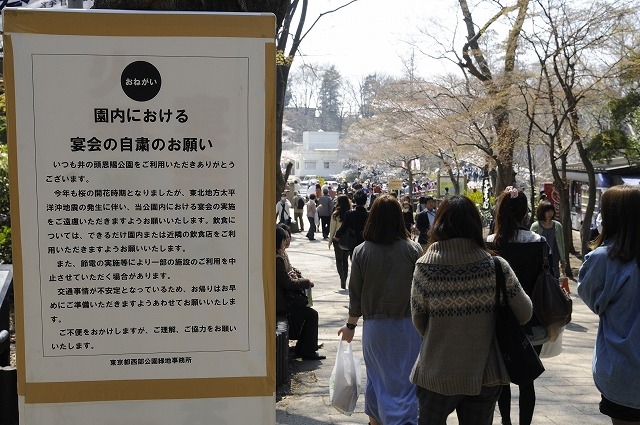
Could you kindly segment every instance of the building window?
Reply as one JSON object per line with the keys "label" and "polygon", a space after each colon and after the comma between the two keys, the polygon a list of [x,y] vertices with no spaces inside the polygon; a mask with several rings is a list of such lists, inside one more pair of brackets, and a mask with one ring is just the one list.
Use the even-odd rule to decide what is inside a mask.
{"label": "building window", "polygon": [[314,161],[306,161],[305,164],[305,169],[308,170],[315,170],[316,168],[316,162]]}
{"label": "building window", "polygon": [[329,169],[330,167],[330,162],[324,162],[324,167],[325,169]]}

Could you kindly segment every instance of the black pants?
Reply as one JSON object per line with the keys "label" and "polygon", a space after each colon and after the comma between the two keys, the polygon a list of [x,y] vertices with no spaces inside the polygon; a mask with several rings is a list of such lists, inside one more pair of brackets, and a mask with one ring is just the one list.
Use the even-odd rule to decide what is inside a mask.
{"label": "black pants", "polygon": [[[534,385],[534,381],[519,385],[519,425],[531,425],[536,399]],[[511,395],[510,385],[504,385],[498,401],[498,405],[502,420],[503,423],[511,423],[510,411]],[[539,356],[543,345],[537,345],[533,347]]]}
{"label": "black pants", "polygon": [[310,307],[305,307],[289,306],[287,316],[289,324],[289,338],[293,340],[297,340],[295,351],[297,355],[304,356],[312,355],[317,351],[318,345],[318,315],[317,311]]}
{"label": "black pants", "polygon": [[346,287],[342,284],[344,283],[346,284],[348,273],[349,261],[350,251],[341,249],[338,245],[337,241],[334,239],[332,246],[333,246],[335,254],[336,264],[337,271],[340,278],[341,283],[341,287]]}
{"label": "black pants", "polygon": [[416,385],[416,391],[419,402],[419,425],[445,425],[448,417],[455,409],[458,419],[460,425],[492,425],[493,419],[496,401],[500,393],[501,386],[486,387],[482,387],[480,394],[475,396],[459,395],[442,395]]}
{"label": "black pants", "polygon": [[321,222],[321,227],[323,238],[326,239],[328,238],[330,230],[330,223],[331,217],[330,215],[328,216],[319,216],[319,218]]}
{"label": "black pants", "polygon": [[309,223],[309,229],[306,235],[307,238],[310,239],[314,239],[315,229],[316,229],[314,217],[310,216],[307,216]]}

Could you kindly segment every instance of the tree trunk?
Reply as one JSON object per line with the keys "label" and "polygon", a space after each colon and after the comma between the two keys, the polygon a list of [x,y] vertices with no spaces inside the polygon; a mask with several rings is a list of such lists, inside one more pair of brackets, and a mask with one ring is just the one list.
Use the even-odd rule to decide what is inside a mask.
{"label": "tree trunk", "polygon": [[518,136],[517,130],[511,128],[510,124],[509,115],[506,111],[506,104],[495,109],[492,114],[494,117],[494,124],[496,132],[497,143],[496,150],[498,159],[496,168],[497,172],[496,193],[501,193],[507,186],[511,186],[515,184],[515,172],[513,166],[513,156],[515,144]]}
{"label": "tree trunk", "polygon": [[282,152],[282,131],[284,115],[286,89],[290,67],[286,65],[278,65],[276,68],[277,75],[276,94],[276,156],[274,160],[276,164],[276,185],[273,202],[275,203],[279,199],[280,195],[284,190],[287,180],[292,168],[291,166],[287,166],[284,174],[283,174],[280,163]]}
{"label": "tree trunk", "polygon": [[[488,23],[477,32],[467,0],[459,0],[460,5],[467,31],[467,42],[464,46],[462,56],[464,61],[461,66],[466,69],[484,85],[490,98],[497,104],[491,108],[491,113],[496,140],[497,178],[495,189],[496,193],[501,193],[505,187],[514,184],[515,176],[513,166],[513,154],[515,143],[518,137],[518,131],[510,126],[509,97],[505,94],[512,86],[511,80],[515,67],[515,60],[519,38],[526,15],[529,0],[518,0],[515,6],[502,8]],[[518,14],[510,29],[505,50],[504,63],[504,83],[499,83],[493,78],[490,67],[478,40],[493,22],[503,15],[518,8]]]}
{"label": "tree trunk", "polygon": [[573,272],[569,266],[570,262],[569,261],[570,253],[574,252],[575,250],[573,243],[573,237],[571,221],[571,216],[570,205],[568,195],[568,188],[564,182],[553,183],[559,191],[560,197],[561,215],[560,219],[563,227],[563,238],[565,242],[565,253],[562,262],[566,263],[567,265],[565,272],[567,277],[573,278]]}
{"label": "tree trunk", "polygon": [[459,194],[459,175],[454,174],[452,167],[448,167],[448,175],[449,179],[451,182],[454,190],[454,194]]}
{"label": "tree trunk", "polygon": [[[535,211],[535,204],[537,193],[535,182],[535,174],[532,154],[531,151],[531,137],[533,129],[533,120],[531,120],[529,124],[526,142],[529,173],[530,195],[530,207],[531,211]],[[534,222],[533,216],[530,220],[530,224]]]}
{"label": "tree trunk", "polygon": [[577,110],[577,99],[571,87],[565,83],[562,84],[568,102],[569,118],[572,141],[576,144],[580,156],[587,172],[589,187],[589,193],[586,211],[584,215],[580,233],[581,239],[581,255],[587,254],[590,232],[590,227],[595,205],[596,191],[596,186],[595,171],[592,163],[583,144],[580,132],[579,121],[580,117]]}
{"label": "tree trunk", "polygon": [[587,152],[581,140],[577,140],[576,144],[580,156],[586,171],[588,178],[588,197],[587,206],[584,214],[580,232],[581,238],[581,254],[584,256],[588,251],[588,247],[591,228],[591,222],[593,217],[593,213],[595,209],[596,191],[596,183],[595,170],[591,161],[588,156]]}

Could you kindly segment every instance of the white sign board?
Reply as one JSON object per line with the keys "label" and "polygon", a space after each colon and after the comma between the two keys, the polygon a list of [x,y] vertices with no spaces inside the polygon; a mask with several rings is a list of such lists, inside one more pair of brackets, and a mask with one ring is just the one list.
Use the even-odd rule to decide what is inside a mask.
{"label": "white sign board", "polygon": [[[273,16],[251,15],[128,13],[122,34],[94,32],[94,28],[117,27],[124,14],[97,12],[5,10],[5,49],[8,45],[15,136],[12,142],[19,215],[19,238],[21,270],[22,369],[25,403],[51,402],[46,394],[57,388],[71,390],[53,398],[62,402],[238,396],[227,384],[239,378],[258,384],[265,396],[273,375],[268,334],[263,232],[264,190],[255,190],[270,172],[265,162],[270,93],[265,84],[272,71],[265,51],[272,49],[273,35],[260,36],[253,28],[274,26]],[[235,20],[247,28],[247,35],[210,34],[202,28],[219,28]],[[163,35],[163,24],[172,17],[194,33]],[[59,21],[74,20],[77,34],[64,34]],[[146,389],[155,382],[166,384],[166,391]],[[59,22],[48,28],[32,31],[41,22]],[[189,390],[175,389],[186,384]]]}

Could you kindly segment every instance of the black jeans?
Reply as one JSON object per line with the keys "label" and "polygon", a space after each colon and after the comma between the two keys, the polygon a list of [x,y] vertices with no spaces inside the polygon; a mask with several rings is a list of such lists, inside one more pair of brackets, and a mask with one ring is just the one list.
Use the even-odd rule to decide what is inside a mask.
{"label": "black jeans", "polygon": [[290,339],[294,340],[297,339],[295,350],[296,354],[300,356],[312,356],[318,350],[318,315],[317,311],[310,307],[288,306],[288,312],[287,316],[289,324],[289,331]]}
{"label": "black jeans", "polygon": [[316,227],[315,225],[315,221],[314,217],[308,216],[309,225],[309,229],[306,235],[307,238],[310,239],[314,239],[314,235]]}
{"label": "black jeans", "polygon": [[480,394],[475,396],[459,395],[442,395],[418,386],[416,392],[419,402],[419,425],[446,425],[447,418],[455,409],[458,419],[460,425],[492,425],[496,401],[500,393],[501,385],[490,387],[482,387]]}
{"label": "black jeans", "polygon": [[321,229],[323,237],[324,239],[328,238],[330,230],[330,224],[331,216],[319,216],[319,218],[321,222]]}
{"label": "black jeans", "polygon": [[337,241],[338,240],[334,239],[332,245],[334,249],[335,254],[336,264],[337,271],[341,281],[341,287],[343,282],[347,283],[346,282],[348,275],[349,261],[350,251],[341,249],[338,245]]}

